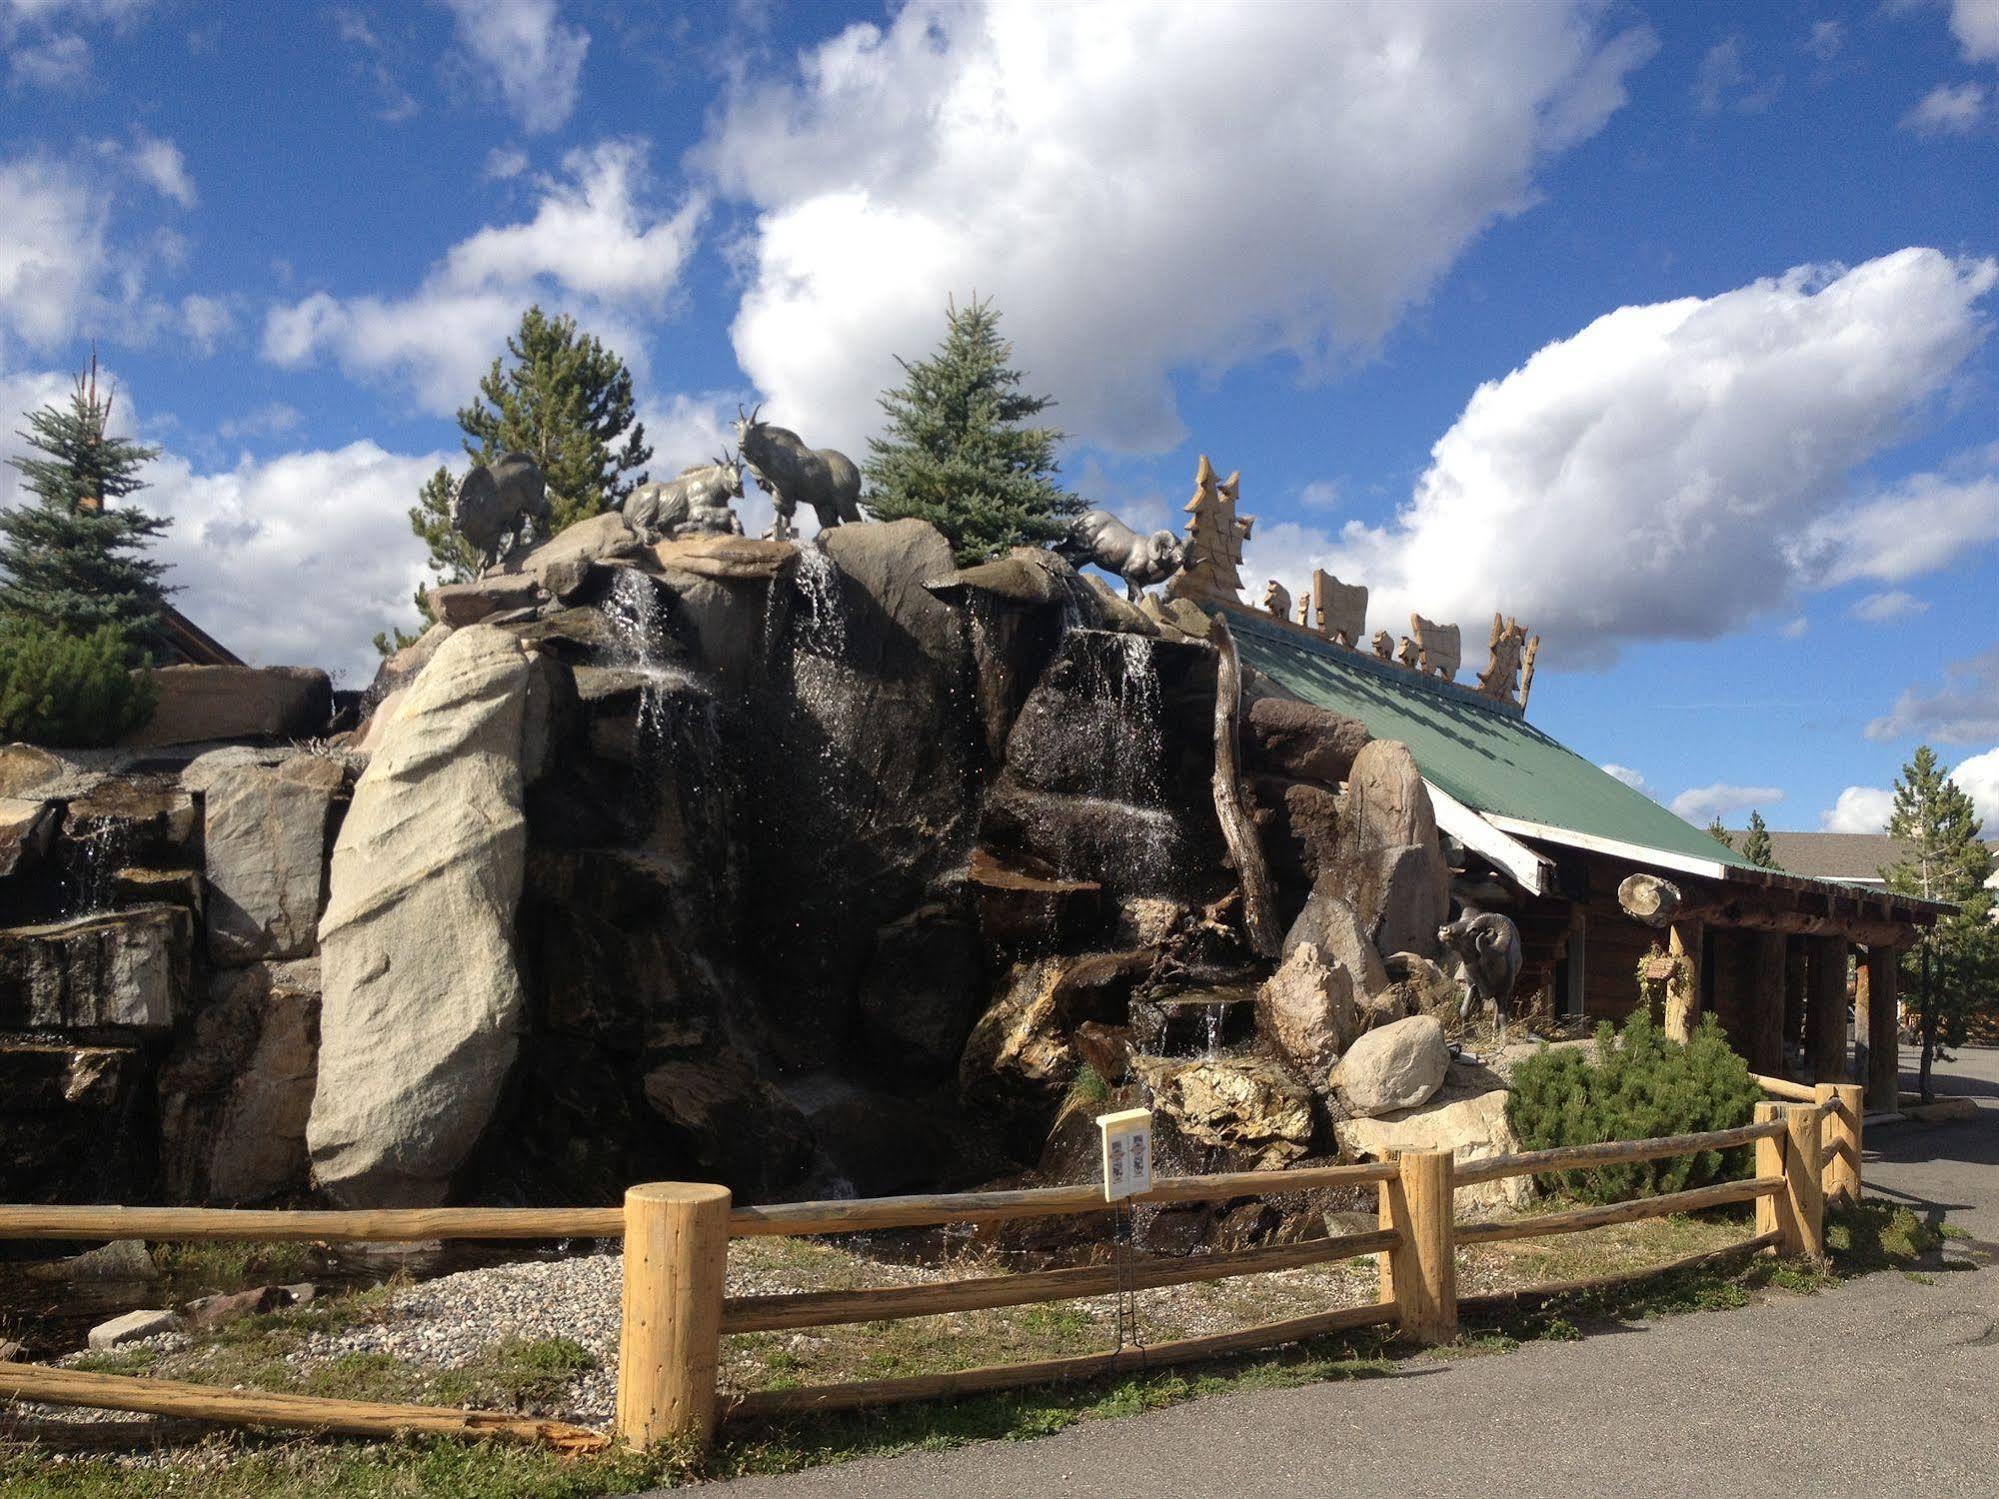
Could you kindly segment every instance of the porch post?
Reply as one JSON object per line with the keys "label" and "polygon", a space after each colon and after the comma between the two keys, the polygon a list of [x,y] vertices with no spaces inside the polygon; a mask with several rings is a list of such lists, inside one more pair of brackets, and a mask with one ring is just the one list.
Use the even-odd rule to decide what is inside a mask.
{"label": "porch post", "polygon": [[1898,981],[1899,967],[1897,950],[1885,944],[1874,944],[1866,953],[1869,998],[1867,1035],[1868,1065],[1864,1080],[1867,1109],[1892,1112],[1899,1103]]}
{"label": "porch post", "polygon": [[1808,1065],[1812,1082],[1839,1082],[1845,1077],[1847,942],[1842,936],[1808,938],[1810,957],[1806,1021]]}

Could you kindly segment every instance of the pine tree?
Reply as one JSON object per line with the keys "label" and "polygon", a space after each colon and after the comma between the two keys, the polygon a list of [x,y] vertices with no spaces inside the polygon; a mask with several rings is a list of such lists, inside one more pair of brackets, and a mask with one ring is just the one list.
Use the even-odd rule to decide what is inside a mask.
{"label": "pine tree", "polygon": [[[554,532],[617,505],[647,478],[642,467],[653,456],[635,412],[631,375],[624,362],[566,315],[550,317],[531,305],[506,347],[512,362],[497,358],[480,382],[480,398],[457,413],[466,452],[476,462],[488,462],[508,451],[523,451],[534,459],[546,477]],[[435,475],[426,487],[426,506],[430,489],[439,482]]]}
{"label": "pine tree", "polygon": [[143,658],[168,589],[160,582],[165,567],[143,554],[171,523],[136,506],[115,504],[145,487],[136,472],[159,451],[108,433],[112,396],[99,393],[95,356],[65,403],[53,402],[27,416],[28,430],[21,433],[33,455],[10,459],[35,499],[0,513],[0,613],[73,638],[91,637],[106,624],[116,630],[129,660]]}
{"label": "pine tree", "polygon": [[1767,826],[1759,811],[1752,809],[1744,841],[1740,851],[1744,858],[1757,867],[1774,870],[1782,868],[1775,859]]}
{"label": "pine tree", "polygon": [[1718,813],[1705,830],[1709,836],[1719,842],[1726,847],[1734,848],[1733,839]]}
{"label": "pine tree", "polygon": [[1921,1091],[1926,1101],[1932,1096],[1932,1065],[1941,1048],[1963,1043],[1971,1016],[1999,995],[1999,935],[1990,918],[1994,897],[1984,886],[1994,869],[1993,855],[1981,840],[1981,825],[1971,798],[1949,778],[1949,771],[1926,745],[1919,747],[1896,781],[1888,832],[1905,846],[1904,857],[1881,871],[1890,890],[1955,903],[1958,911],[1937,921],[1903,957],[1903,973],[1917,999],[1921,1040]]}
{"label": "pine tree", "polygon": [[1022,425],[1053,404],[1050,398],[1021,393],[1022,372],[1010,365],[1012,345],[999,334],[999,315],[989,302],[975,299],[964,307],[947,304],[947,334],[931,357],[914,362],[898,359],[906,377],[899,387],[884,392],[879,402],[889,418],[887,433],[870,441],[868,508],[876,519],[919,518],[933,524],[951,541],[960,566],[974,564],[1017,546],[1059,540],[1084,503],[1057,483],[1056,449],[1065,435],[1054,428]]}

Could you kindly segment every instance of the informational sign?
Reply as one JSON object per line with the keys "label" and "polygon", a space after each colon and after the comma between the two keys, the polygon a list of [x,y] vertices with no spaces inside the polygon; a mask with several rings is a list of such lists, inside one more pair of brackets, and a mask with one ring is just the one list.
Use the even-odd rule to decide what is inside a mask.
{"label": "informational sign", "polygon": [[1147,1109],[1135,1108],[1097,1116],[1102,1137],[1103,1181],[1106,1200],[1112,1201],[1144,1193],[1152,1187],[1152,1116]]}

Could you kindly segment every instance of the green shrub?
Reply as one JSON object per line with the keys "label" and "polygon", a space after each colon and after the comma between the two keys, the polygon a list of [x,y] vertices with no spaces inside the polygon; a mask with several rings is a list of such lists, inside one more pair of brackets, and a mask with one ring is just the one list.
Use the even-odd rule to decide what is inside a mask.
{"label": "green shrub", "polygon": [[[1762,1092],[1712,1016],[1705,1016],[1688,1044],[1672,1042],[1641,1012],[1629,1019],[1620,1036],[1607,1021],[1597,1028],[1593,1057],[1581,1048],[1543,1049],[1514,1069],[1506,1113],[1523,1150],[1534,1150],[1721,1130],[1749,1123]],[[1548,1174],[1539,1179],[1541,1186],[1590,1202],[1608,1202],[1672,1192],[1748,1174],[1752,1146],[1644,1162]]]}
{"label": "green shrub", "polygon": [[152,710],[157,691],[149,675],[128,671],[126,637],[115,625],[103,625],[88,636],[69,635],[18,617],[0,624],[0,740],[19,740],[57,746],[107,745],[146,720]]}

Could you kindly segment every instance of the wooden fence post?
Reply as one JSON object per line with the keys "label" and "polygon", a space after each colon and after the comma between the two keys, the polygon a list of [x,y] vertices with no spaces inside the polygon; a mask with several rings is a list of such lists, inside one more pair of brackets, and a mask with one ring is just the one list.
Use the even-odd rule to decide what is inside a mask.
{"label": "wooden fence post", "polygon": [[1834,1106],[1823,1115],[1824,1163],[1821,1181],[1825,1200],[1857,1203],[1860,1199],[1862,1180],[1861,1155],[1865,1088],[1858,1084],[1822,1084],[1815,1086],[1818,1105],[1823,1106],[1830,1100]]}
{"label": "wooden fence post", "polygon": [[626,1193],[621,1329],[616,1411],[616,1434],[633,1447],[644,1448],[668,1439],[706,1446],[717,1420],[716,1384],[732,1198],[728,1188],[712,1184],[668,1182],[633,1186]]}
{"label": "wooden fence post", "polygon": [[1817,1257],[1823,1254],[1823,1196],[1819,1116],[1817,1105],[1762,1103],[1755,1106],[1755,1121],[1783,1120],[1787,1129],[1782,1137],[1757,1140],[1755,1166],[1758,1177],[1781,1176],[1784,1181],[1783,1191],[1757,1200],[1756,1228],[1759,1235],[1773,1230],[1782,1235],[1776,1249],[1783,1255]]}
{"label": "wooden fence post", "polygon": [[1411,1151],[1398,1157],[1398,1177],[1379,1184],[1380,1225],[1400,1232],[1401,1244],[1381,1256],[1381,1301],[1396,1301],[1402,1333],[1425,1344],[1450,1343],[1457,1335],[1454,1223],[1454,1195],[1451,1151]]}

